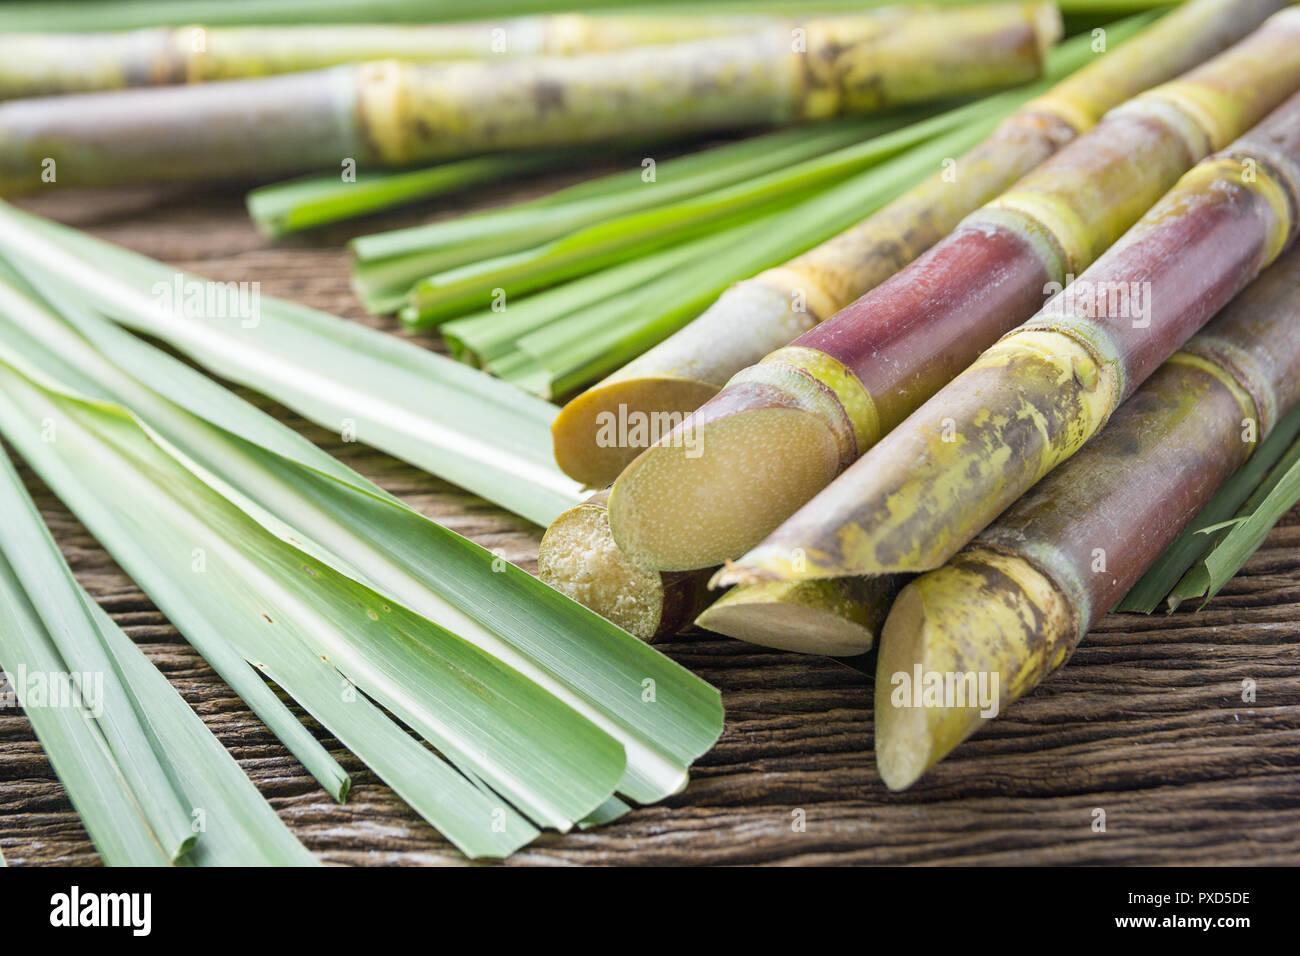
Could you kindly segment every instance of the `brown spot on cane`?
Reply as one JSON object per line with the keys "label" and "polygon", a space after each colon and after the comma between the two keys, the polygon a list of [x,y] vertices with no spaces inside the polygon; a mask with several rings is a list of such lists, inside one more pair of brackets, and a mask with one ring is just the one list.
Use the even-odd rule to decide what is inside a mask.
{"label": "brown spot on cane", "polygon": [[566,97],[565,88],[559,83],[544,79],[539,79],[533,84],[531,92],[533,101],[537,109],[538,114],[543,116],[552,112],[563,112],[566,105]]}

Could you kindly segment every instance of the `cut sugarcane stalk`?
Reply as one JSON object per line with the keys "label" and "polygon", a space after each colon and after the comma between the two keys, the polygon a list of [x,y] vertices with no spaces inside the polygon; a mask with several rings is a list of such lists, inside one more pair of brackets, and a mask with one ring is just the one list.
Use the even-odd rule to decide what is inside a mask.
{"label": "cut sugarcane stalk", "polygon": [[748,32],[773,23],[770,18],[737,16],[725,17],[587,16],[576,14],[558,14],[490,22],[426,25],[371,24],[275,26],[251,28],[191,25],[122,32],[0,34],[0,99],[122,89],[127,87],[196,83],[315,70],[337,65],[387,59],[414,62],[569,55],[683,41]]}
{"label": "cut sugarcane stalk", "polygon": [[1283,3],[1256,3],[1245,7],[1223,0],[1202,0],[1188,4],[1130,43],[1123,41],[1149,19],[1139,18],[1106,28],[1108,54],[1090,65],[1092,37],[1077,37],[1052,53],[1048,76],[1057,80],[1078,69],[1077,73],[1011,117],[984,142],[956,161],[957,180],[939,173],[841,235],[781,266],[771,269],[728,290],[698,319],[569,403],[554,424],[557,460],[565,472],[593,487],[608,484],[643,449],[626,447],[618,457],[594,443],[597,417],[622,405],[632,411],[689,413],[719,391],[732,376],[838,311],[902,268],[953,229],[962,217],[1013,184],[1020,176],[1091,125],[1112,106],[1199,63],[1250,31]]}
{"label": "cut sugarcane stalk", "polygon": [[785,26],[733,37],[583,56],[428,65],[388,61],[261,79],[9,101],[0,105],[0,194],[35,188],[51,177],[58,185],[91,185],[265,175],[312,168],[334,168],[346,157],[366,165],[407,165],[479,152],[596,142],[621,136],[658,137],[690,131],[806,121],[947,97],[1035,79],[1060,31],[1059,15],[1052,4],[1012,4],[907,14],[898,12],[810,21],[793,31]]}
{"label": "cut sugarcane stalk", "polygon": [[997,674],[998,710],[1031,690],[1066,661],[1086,632],[1134,583],[1300,397],[1300,251],[1292,250],[1262,275],[1205,330],[1171,358],[1119,410],[1094,441],[1031,490],[945,566],[916,579],[902,592],[884,627],[875,691],[877,764],[886,783],[893,789],[905,788],[983,724],[978,708],[940,700],[918,707],[897,692],[904,682],[894,675]]}
{"label": "cut sugarcane stalk", "polygon": [[[1046,85],[1023,91],[1023,97],[1003,97],[1008,112],[1021,107],[984,141],[957,161],[965,174],[954,182],[939,172],[855,226],[794,259],[734,285],[693,322],[566,404],[553,428],[557,461],[568,474],[593,487],[608,484],[645,446],[610,449],[595,439],[602,416],[622,408],[644,414],[690,413],[718,392],[732,375],[786,343],[879,283],[953,228],[961,217],[998,193],[1078,131],[1059,112],[1022,103],[1047,89]],[[1083,67],[1092,56],[1088,38],[1076,38],[1051,54],[1048,77],[1055,80]],[[1147,57],[1106,71],[1106,77],[1122,75],[1136,83],[1145,75],[1136,65],[1161,62]],[[1134,22],[1108,29],[1108,45],[1117,45],[1140,26]],[[1108,83],[1122,97],[1123,87]],[[1099,63],[1079,75],[1098,70]]]}
{"label": "cut sugarcane stalk", "polygon": [[[590,510],[575,510],[564,516],[559,532],[542,540],[543,578],[553,587],[644,638],[654,633],[675,632],[690,618],[678,619],[676,614],[663,614],[664,583],[672,586],[669,590],[693,595],[696,602],[709,574],[664,575],[635,566],[612,543],[603,504],[597,521]],[[644,315],[660,315],[678,299],[694,297],[725,268],[722,255],[738,255],[726,247],[739,246],[747,256],[770,254],[778,243],[803,243],[800,230],[811,224],[825,224],[834,217],[878,201],[881,189],[889,189],[894,178],[910,177],[910,165],[938,162],[960,138],[977,139],[981,132],[977,128],[951,134],[880,167],[871,177],[859,177],[811,201],[803,212],[816,211],[816,216],[800,215],[800,221],[768,229],[760,222],[721,233],[659,255],[681,261],[673,274],[625,298],[613,319],[628,318],[619,330],[624,341],[610,343],[591,338],[594,330],[586,330],[587,344],[606,360],[610,349],[624,348],[629,325]],[[608,324],[608,310],[584,310],[602,325]],[[585,318],[581,311],[551,327],[575,324]],[[507,323],[534,305],[527,302],[502,320]],[[488,366],[500,375],[511,375],[496,359]],[[601,568],[584,555],[600,555],[609,566]],[[691,602],[673,599],[671,606],[684,612]],[[626,272],[650,261],[644,259],[620,267]],[[541,386],[550,386],[554,380],[542,369]],[[774,214],[782,220],[793,220],[794,212]],[[553,290],[536,298],[556,297],[561,290]],[[562,547],[576,552],[570,555],[558,550]],[[646,424],[660,421],[647,415]],[[705,254],[711,245],[716,255]]]}
{"label": "cut sugarcane stalk", "polygon": [[[721,581],[774,580],[928,570],[941,565],[1025,491],[1077,451],[1162,362],[1283,251],[1295,232],[1300,193],[1300,97],[1298,93],[1228,148],[1197,165],[1112,248],[1037,315],[994,346],[725,574]],[[1281,15],[1300,28],[1300,11]]]}
{"label": "cut sugarcane stalk", "polygon": [[[681,424],[704,452],[688,458],[672,435],[637,458],[612,487],[609,516],[615,539],[639,565],[671,570],[717,564],[752,547],[1002,335],[1034,314],[1049,293],[1079,273],[1128,228],[1199,159],[1247,130],[1300,84],[1300,12],[1279,13],[1252,35],[1179,79],[1149,91],[1109,113],[1101,123],[1030,173],[1011,190],[967,218],[957,230],[907,267],[831,319],[734,377],[726,389]],[[819,575],[820,562],[809,559],[808,576],[851,575],[851,570]]]}
{"label": "cut sugarcane stalk", "polygon": [[[706,609],[695,621],[700,627],[752,643],[784,650],[837,657],[855,656],[871,650],[901,581],[893,577],[857,577],[793,582],[773,582],[735,587]],[[697,575],[702,572],[676,572]]]}
{"label": "cut sugarcane stalk", "polygon": [[549,527],[539,546],[538,574],[545,583],[648,643],[684,629],[712,597],[708,589],[708,575],[696,572],[664,573],[637,568],[617,549],[610,534],[605,505],[605,491],[560,515]]}
{"label": "cut sugarcane stalk", "polygon": [[755,585],[733,589],[710,606],[718,595],[707,588],[713,569],[678,572],[660,572],[637,567],[615,546],[609,529],[605,491],[559,516],[544,534],[539,550],[538,569],[541,580],[648,643],[676,634],[692,623],[717,633],[773,648],[834,656],[852,656],[870,650],[899,584],[894,578],[855,578]]}

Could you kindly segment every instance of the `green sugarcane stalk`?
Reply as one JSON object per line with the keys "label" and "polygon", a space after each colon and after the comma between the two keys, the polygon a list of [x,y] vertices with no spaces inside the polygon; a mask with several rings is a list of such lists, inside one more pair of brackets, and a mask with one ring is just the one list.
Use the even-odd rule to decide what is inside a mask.
{"label": "green sugarcane stalk", "polygon": [[1026,82],[1040,75],[1047,50],[1060,34],[1059,15],[1052,4],[1033,3],[812,20],[794,29],[772,28],[739,36],[575,57],[543,57],[504,62],[417,64],[388,61],[259,79],[11,101],[0,104],[0,193],[9,194],[47,184],[82,185],[274,175],[308,168],[334,168],[347,159],[368,165],[403,166],[471,153],[601,141],[623,136],[652,137],[691,131],[810,121]]}
{"label": "green sugarcane stalk", "polygon": [[[612,486],[609,520],[616,540],[638,564],[672,571],[716,564],[752,548],[1007,331],[1035,314],[1049,294],[1090,265],[1201,158],[1246,131],[1300,85],[1300,11],[1278,13],[1254,34],[1180,78],[1149,91],[1108,113],[1100,124],[1025,176],[1014,188],[968,217],[955,231],[899,273],[829,320],[734,377],[723,391],[682,423],[705,451],[689,458],[669,438],[640,455]],[[858,573],[811,557],[807,569],[790,575],[834,576]]]}
{"label": "green sugarcane stalk", "polygon": [[762,543],[721,576],[722,583],[920,571],[939,567],[1029,488],[1078,451],[1102,427],[1121,402],[1237,292],[1280,255],[1295,234],[1300,203],[1300,94],[1296,94],[1245,136],[1192,169],[1127,235],[1034,317],[1001,340]]}
{"label": "green sugarcane stalk", "polygon": [[744,33],[779,22],[769,18],[738,16],[697,17],[615,16],[592,17],[572,13],[485,22],[430,25],[320,25],[253,27],[176,26],[122,32],[0,34],[0,99],[228,80],[321,69],[342,64],[391,59],[412,62],[570,55]]}
{"label": "green sugarcane stalk", "polygon": [[[867,8],[896,5],[907,0],[819,0],[814,5],[801,0],[631,0],[471,0],[206,0],[118,0],[110,5],[98,0],[43,0],[0,3],[0,20],[10,32],[109,30],[200,22],[238,26],[314,23],[419,23],[479,20],[488,17],[552,13],[577,8],[591,12],[618,8],[620,12],[664,16],[755,14],[802,15],[810,5],[820,13],[857,13]],[[1181,0],[1059,0],[1058,5],[1064,13],[1082,15],[1121,15],[1174,5]],[[978,4],[987,0],[930,0],[931,5]]]}
{"label": "green sugarcane stalk", "polygon": [[897,200],[845,232],[798,257],[733,286],[694,322],[571,401],[553,425],[557,462],[573,478],[596,487],[612,482],[644,447],[611,450],[595,444],[598,416],[621,406],[647,412],[691,412],[713,396],[736,374],[842,309],[914,260],[958,225],[962,218],[1010,187],[1020,177],[1098,121],[1108,109],[1191,68],[1247,34],[1286,3],[1227,0],[1196,0],[1181,7],[1129,42],[1124,38],[1138,26],[1131,21],[1106,28],[1107,55],[1096,58],[1091,35],[1075,38],[1054,52],[1049,75],[1060,81],[1044,95],[1027,103],[983,142]]}
{"label": "green sugarcane stalk", "polygon": [[1037,485],[943,567],[919,577],[902,592],[884,627],[875,691],[877,764],[889,787],[903,789],[985,723],[977,708],[944,701],[919,708],[900,705],[898,674],[998,674],[999,710],[1031,690],[1065,662],[1092,625],[1115,605],[1300,397],[1300,249],[1292,249],[1233,301],[1210,326],[1169,359],[1115,415],[1093,442]]}

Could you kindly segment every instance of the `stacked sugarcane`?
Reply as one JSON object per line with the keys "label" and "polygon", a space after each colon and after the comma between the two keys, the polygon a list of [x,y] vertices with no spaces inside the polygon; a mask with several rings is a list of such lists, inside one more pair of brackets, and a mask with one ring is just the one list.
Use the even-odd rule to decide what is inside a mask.
{"label": "stacked sugarcane", "polygon": [[[1007,86],[1036,78],[1061,26],[1055,5],[1039,2],[917,11],[900,8],[807,21],[686,19],[675,25],[642,18],[589,29],[580,21],[530,21],[539,35],[515,44],[529,53],[583,50],[583,55],[496,57],[430,62],[412,52],[435,41],[324,26],[307,35],[212,30],[210,53],[204,28],[118,38],[91,58],[74,63],[76,37],[49,40],[57,67],[26,66],[35,55],[24,36],[0,73],[0,90],[39,92],[237,76],[251,79],[14,100],[0,104],[0,194],[36,188],[52,162],[60,184],[86,184],[254,176],[309,169],[334,169],[347,157],[363,165],[400,166],[495,150],[526,150],[628,137],[659,138],[684,132],[812,121]],[[477,43],[454,28],[430,27],[454,55]],[[471,38],[501,30],[505,49],[511,49],[509,27],[467,28]],[[345,63],[327,70],[281,72],[333,62]],[[382,52],[386,43],[394,56],[354,63]]]}
{"label": "stacked sugarcane", "polygon": [[[589,548],[542,546],[546,580],[607,614],[617,605],[645,609],[638,633],[679,629],[684,620],[661,612],[661,592],[646,574],[624,575],[596,556],[622,548],[625,565],[674,575],[673,589],[703,594],[685,580],[707,578],[713,566],[745,553],[846,467],[876,439],[1002,333],[1039,307],[1046,283],[1078,272],[1131,224],[1202,155],[1248,129],[1300,81],[1292,21],[1279,20],[1199,67],[1195,64],[1232,43],[1284,4],[1203,0],[1186,6],[1026,106],[957,165],[972,169],[950,184],[941,173],[847,233],[786,267],[735,288],[698,322],[567,406],[553,427],[558,462],[574,477],[596,485],[616,476],[605,520],[586,508],[581,519]],[[728,361],[758,357],[791,328],[791,292],[837,284],[836,304],[857,287],[876,285],[893,266],[891,256],[918,254],[908,243],[933,244],[960,215],[988,200],[1123,98],[1195,65],[1188,75],[1137,98],[1027,175],[1013,191],[978,211],[924,256],[795,342],[743,371]],[[703,399],[727,373],[731,382],[657,445],[645,450],[603,446],[595,424],[618,409],[644,414],[690,410],[675,403]],[[701,623],[749,639],[773,640],[747,628],[773,620],[768,589],[732,593]],[[1083,216],[1074,228],[1093,230],[1092,243],[1074,242],[1072,260],[1033,265],[1032,256],[1058,247],[1055,239],[1024,243],[1001,234],[1016,225],[1034,241],[1062,218],[1044,220],[1054,206]],[[821,607],[827,599],[825,585],[784,591],[782,605]],[[1018,274],[995,258],[1007,248],[1023,255]],[[1214,126],[1189,143],[1185,130],[1198,122]],[[870,645],[872,628],[860,625],[859,651]],[[817,642],[820,625],[815,614],[807,638]],[[1213,114],[1176,105],[1205,102]],[[574,517],[562,517],[553,534],[558,534]],[[799,643],[783,630],[782,647]],[[985,170],[1009,170],[1002,180]]]}
{"label": "stacked sugarcane", "polygon": [[1010,187],[1019,178],[1090,127],[1111,107],[1192,67],[1248,33],[1284,2],[1228,3],[1214,0],[1189,4],[1128,43],[1095,60],[1009,116],[990,136],[942,170],[858,225],[793,260],[734,286],[696,321],[569,403],[554,427],[556,459],[571,476],[594,486],[610,483],[637,453],[637,449],[601,447],[594,440],[600,415],[623,405],[639,412],[690,412],[715,395],[735,374],[861,297],[948,234],[964,216]]}
{"label": "stacked sugarcane", "polygon": [[[901,688],[915,676],[996,677],[1002,705],[1027,692],[1063,662],[1096,620],[1116,605],[1300,400],[1300,253],[1286,251],[1297,231],[1300,178],[1300,12],[1288,10],[1189,73],[1126,102],[855,302],[824,321],[811,309],[808,332],[739,373],[674,431],[636,457],[605,494],[556,521],[542,550],[567,538],[596,543],[638,573],[616,597],[625,605],[638,587],[650,605],[667,593],[689,594],[702,578],[737,586],[698,618],[700,624],[759,644],[838,655],[861,653],[880,637],[876,687],[878,764],[890,787],[905,788],[987,719],[976,697],[917,701]],[[614,577],[597,582],[591,562],[547,554],[547,566],[581,578],[605,600],[617,591]],[[1170,18],[1143,37],[1150,43],[1177,22]],[[1184,7],[1205,15],[1213,3]]]}
{"label": "stacked sugarcane", "polygon": [[[1292,248],[1248,287],[1203,331],[1172,356],[1122,405],[1097,438],[1029,491],[940,568],[921,575],[903,590],[885,622],[876,680],[876,745],[878,766],[889,787],[904,789],[981,725],[978,709],[938,706],[916,710],[897,706],[898,673],[997,672],[1004,705],[1028,692],[1065,661],[1094,622],[1115,605],[1300,398],[1300,248]],[[1235,198],[1250,201],[1225,162],[1218,178],[1208,169],[1187,178],[1177,191],[1188,201],[1181,228],[1209,227]],[[1300,197],[1300,100],[1292,100],[1287,122],[1291,165],[1271,172],[1288,177],[1289,203]],[[1142,268],[1159,240],[1152,228],[1145,239],[1134,239],[1124,268]],[[1164,264],[1167,281],[1191,283],[1195,260]],[[1236,267],[1224,262],[1211,279],[1220,291],[1242,281]],[[1220,236],[1232,235],[1255,210],[1246,210],[1236,223],[1214,224]],[[1240,194],[1217,203],[1207,194],[1217,182]],[[1238,143],[1237,157],[1262,145],[1257,138]],[[1257,239],[1254,250],[1260,260],[1273,252]],[[1178,208],[1172,193],[1165,212]],[[1275,223],[1281,235],[1288,213]]]}

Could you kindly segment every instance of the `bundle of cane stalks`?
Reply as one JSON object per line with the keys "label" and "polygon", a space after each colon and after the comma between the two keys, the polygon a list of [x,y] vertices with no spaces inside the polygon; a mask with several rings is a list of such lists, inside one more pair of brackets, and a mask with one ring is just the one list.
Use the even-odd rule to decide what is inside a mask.
{"label": "bundle of cane stalks", "polygon": [[[551,583],[649,639],[679,630],[687,621],[762,645],[847,658],[880,646],[876,667],[876,750],[886,784],[905,789],[987,719],[974,699],[914,705],[896,700],[897,674],[995,675],[1002,705],[1015,701],[1059,666],[1106,612],[1213,597],[1300,495],[1300,253],[1292,251],[1300,200],[1300,10],[1200,1],[1165,17],[1125,45],[1150,68],[1143,87],[1116,92],[1104,59],[1013,117],[1082,117],[1091,106],[1096,126],[1077,125],[1018,179],[905,263],[881,266],[870,244],[828,243],[859,271],[867,261],[889,273],[848,305],[808,309],[808,331],[746,368],[722,373],[710,399],[623,467],[607,490],[556,519],[543,542],[543,574]],[[776,315],[794,289],[847,288],[853,269],[810,271],[819,251],[729,292],[736,316]],[[660,379],[682,378],[720,353],[682,333]],[[650,354],[592,392],[654,379]],[[723,354],[740,354],[743,323],[732,318]],[[879,214],[855,230],[860,237],[884,226]],[[923,201],[922,187],[897,203]]]}
{"label": "bundle of cane stalks", "polygon": [[[641,608],[658,633],[678,629],[685,621],[664,613],[654,574],[674,575],[674,587],[700,596],[713,567],[752,548],[1000,334],[1034,314],[1051,282],[1077,272],[1116,239],[1199,158],[1247,130],[1300,83],[1295,17],[1278,16],[1252,34],[1281,4],[1199,0],[1172,13],[1028,103],[959,160],[955,183],[937,174],[849,231],[793,262],[732,289],[700,320],[566,407],[553,425],[557,462],[578,479],[597,486],[616,477],[599,518],[592,508],[559,519],[548,540],[578,519],[586,547],[543,540],[546,580],[608,615],[615,606]],[[649,448],[602,440],[601,420],[681,414],[718,388],[730,373],[730,383]],[[864,287],[870,291],[819,326],[809,315],[794,316],[813,330],[749,368],[736,367],[791,335],[791,292],[835,288],[835,294],[806,294],[805,305],[824,297],[837,304]],[[760,638],[732,620],[771,621],[770,593],[753,591],[753,614],[737,591],[703,622],[738,637]],[[797,588],[784,591],[781,606],[824,606],[826,584],[805,595]],[[873,629],[866,627],[858,643],[869,646]],[[807,636],[818,643],[815,619]]]}

